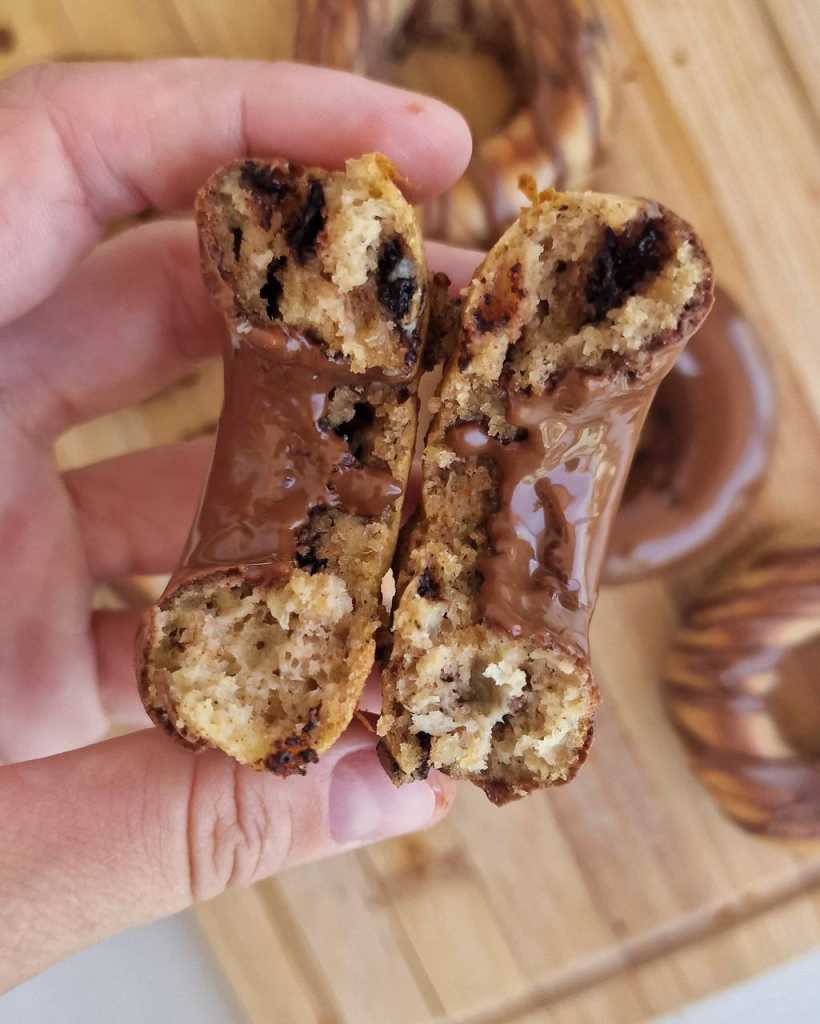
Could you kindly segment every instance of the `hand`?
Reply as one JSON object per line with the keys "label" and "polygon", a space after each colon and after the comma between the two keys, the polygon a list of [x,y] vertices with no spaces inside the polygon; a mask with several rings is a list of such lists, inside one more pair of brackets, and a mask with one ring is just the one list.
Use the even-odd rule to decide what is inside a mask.
{"label": "hand", "polygon": [[[90,611],[93,585],[130,574],[170,572],[182,547],[206,466],[208,443],[196,442],[136,453],[61,475],[54,465],[53,441],[67,427],[144,398],[219,349],[221,329],[199,277],[195,230],[188,219],[137,226],[91,251],[111,221],[150,208],[169,212],[189,207],[196,187],[218,164],[245,153],[282,155],[304,163],[338,166],[350,155],[378,149],[392,158],[420,198],[444,189],[457,180],[470,155],[469,131],[456,113],[435,101],[335,72],[254,62],[172,61],[125,65],[42,66],[0,83],[0,548],[3,568],[0,682],[0,990],[68,953],[127,926],[152,919],[293,864],[430,824],[445,811],[452,791],[443,776],[394,791],[377,763],[370,734],[354,726],[304,779],[281,780],[240,767],[217,751],[193,757],[152,728],[88,747],[105,734],[111,721],[148,724],[135,693],[132,662],[134,613]],[[478,257],[431,247],[438,267],[464,278]]]}

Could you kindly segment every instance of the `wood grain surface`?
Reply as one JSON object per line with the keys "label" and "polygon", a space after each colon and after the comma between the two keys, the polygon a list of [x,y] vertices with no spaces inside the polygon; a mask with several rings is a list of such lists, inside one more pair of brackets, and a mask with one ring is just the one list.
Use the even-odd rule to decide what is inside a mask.
{"label": "wood grain surface", "polygon": [[[605,701],[591,758],[573,785],[499,810],[466,788],[449,820],[431,832],[298,870],[247,891],[229,893],[200,909],[199,918],[251,1022],[338,1022],[408,1024],[448,1019],[459,1024],[626,1023],[647,1019],[763,970],[820,942],[820,844],[787,845],[748,836],[723,820],[689,773],[679,741],[664,716],[657,686],[659,668],[679,609],[699,580],[700,566],[666,579],[603,591],[593,628],[593,650]],[[816,0],[605,0],[620,60],[619,114],[608,158],[595,179],[598,187],[660,198],[694,223],[714,257],[719,279],[745,306],[770,348],[781,394],[781,430],[766,489],[755,511],[756,521],[820,519],[820,230],[820,3]],[[0,70],[9,71],[41,57],[191,55],[277,57],[288,53],[294,8],[289,2],[194,0],[0,0],[0,29],[6,28]],[[200,378],[135,408],[71,431],[58,445],[63,465],[74,465],[192,433],[214,419],[219,403],[219,369],[212,367]]]}

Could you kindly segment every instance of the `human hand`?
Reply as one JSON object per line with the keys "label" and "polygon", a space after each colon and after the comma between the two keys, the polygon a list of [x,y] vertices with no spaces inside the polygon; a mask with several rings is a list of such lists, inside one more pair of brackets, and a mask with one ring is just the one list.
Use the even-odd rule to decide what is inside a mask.
{"label": "human hand", "polygon": [[[135,453],[60,475],[54,463],[53,441],[67,427],[144,398],[219,349],[222,328],[200,279],[194,226],[187,220],[169,220],[135,227],[93,250],[111,221],[150,208],[168,212],[189,207],[196,186],[220,163],[245,153],[282,155],[304,163],[337,166],[348,156],[377,149],[390,156],[421,198],[443,190],[457,179],[470,156],[469,132],[459,116],[439,102],[335,72],[259,62],[171,61],[31,68],[0,84],[0,547],[5,575],[0,592],[4,629],[0,672],[0,990],[116,930],[161,916],[291,865],[430,824],[446,810],[452,789],[444,776],[394,790],[375,759],[372,736],[354,726],[305,778],[281,780],[240,767],[217,751],[191,756],[153,728],[97,744],[112,722],[147,725],[133,679],[134,612],[91,612],[93,584],[137,573],[168,572],[181,550],[206,467],[210,444],[200,441]],[[478,257],[430,246],[434,266],[464,281]]]}

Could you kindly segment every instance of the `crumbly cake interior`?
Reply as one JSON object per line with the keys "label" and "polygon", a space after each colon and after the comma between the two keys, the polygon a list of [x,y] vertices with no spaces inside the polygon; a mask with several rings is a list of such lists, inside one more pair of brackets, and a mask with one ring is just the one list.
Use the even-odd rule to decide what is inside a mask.
{"label": "crumbly cake interior", "polygon": [[345,357],[356,374],[375,367],[404,374],[418,355],[426,286],[420,236],[415,216],[395,183],[393,168],[385,158],[373,154],[348,161],[345,172],[328,172],[275,161],[248,160],[231,166],[212,186],[209,198],[211,228],[219,255],[219,272],[234,292],[232,315],[261,327],[279,319],[295,330],[320,339],[330,354]]}
{"label": "crumbly cake interior", "polygon": [[703,302],[712,278],[702,249],[682,222],[650,203],[596,195],[551,194],[525,211],[490,253],[465,295],[459,346],[446,370],[437,401],[438,410],[425,447],[421,506],[400,553],[392,656],[384,674],[384,711],[378,727],[401,778],[421,777],[432,766],[475,781],[499,802],[571,776],[588,743],[597,696],[585,656],[554,637],[545,641],[514,637],[483,624],[477,601],[482,581],[477,562],[490,543],[486,526],[497,506],[497,470],[493,460],[476,456],[459,458],[446,441],[447,429],[460,422],[479,420],[490,435],[511,442],[519,429],[506,421],[507,389],[539,395],[569,367],[580,366],[626,383],[650,371],[654,352],[678,336],[688,310]]}
{"label": "crumbly cake interior", "polygon": [[[390,564],[400,514],[399,502],[376,520],[353,515],[339,508],[316,508],[298,536],[295,567],[286,580],[254,587],[237,573],[182,589],[155,610],[155,643],[151,658],[151,675],[167,693],[154,695],[160,705],[171,701],[178,729],[220,748],[241,762],[284,773],[298,770],[331,742],[351,716],[374,657],[373,633],[386,616],[380,605],[380,583]],[[364,464],[371,460],[388,467],[397,480],[407,479],[416,424],[416,400],[409,390],[374,382],[365,389],[337,388],[328,403],[327,419],[346,439],[352,456]]]}
{"label": "crumbly cake interior", "polygon": [[[247,159],[220,169],[198,194],[196,209],[206,281],[230,328],[235,348],[247,343],[265,349],[265,328],[270,328],[272,359],[277,359],[278,325],[315,343],[328,363],[314,379],[331,381],[320,411],[324,383],[308,395],[314,427],[269,435],[282,479],[322,464],[319,446],[329,442],[338,462],[329,466],[325,496],[298,512],[292,568],[271,552],[274,579],[240,564],[230,565],[195,562],[193,579],[183,573],[145,621],[140,685],[151,716],[190,743],[219,747],[242,763],[284,774],[300,771],[333,743],[350,720],[374,658],[374,632],[386,619],[379,592],[394,550],[404,496],[368,504],[366,493],[378,474],[404,489],[409,472],[417,423],[415,371],[422,356],[429,312],[427,269],[415,215],[395,183],[393,167],[384,157],[372,155],[349,161],[345,172],[301,167],[279,159]],[[236,466],[238,503],[230,506],[231,526],[246,519],[251,535],[259,518],[291,515],[287,503],[242,498],[242,467],[246,462],[254,480],[266,460],[252,421],[245,424],[239,419],[217,435],[217,442],[236,446],[226,461]],[[359,477],[362,500],[345,498],[344,471],[373,470],[373,477]]]}

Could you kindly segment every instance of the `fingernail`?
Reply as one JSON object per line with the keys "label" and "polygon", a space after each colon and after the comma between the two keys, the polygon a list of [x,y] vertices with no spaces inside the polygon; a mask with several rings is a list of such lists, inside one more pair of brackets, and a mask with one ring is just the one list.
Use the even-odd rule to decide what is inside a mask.
{"label": "fingernail", "polygon": [[429,825],[436,815],[438,800],[435,790],[423,782],[409,784],[399,788],[394,787],[384,772],[372,750],[360,750],[343,758],[334,768],[329,792],[329,822],[332,838],[340,844],[369,842],[412,831]]}

